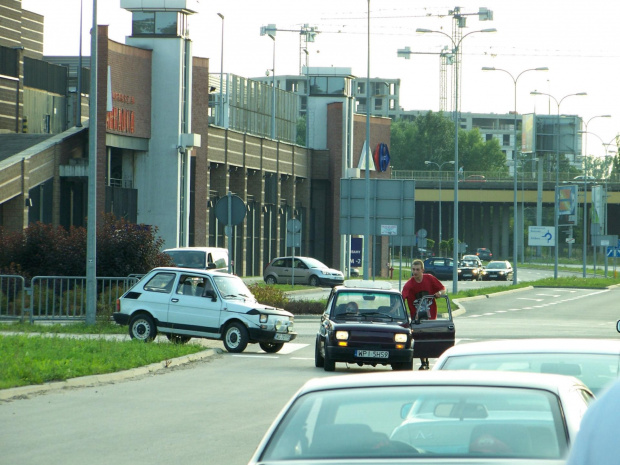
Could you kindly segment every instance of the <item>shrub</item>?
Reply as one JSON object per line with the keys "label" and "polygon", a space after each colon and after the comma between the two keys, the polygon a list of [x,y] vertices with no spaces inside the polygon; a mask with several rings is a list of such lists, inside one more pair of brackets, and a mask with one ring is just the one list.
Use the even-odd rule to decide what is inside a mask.
{"label": "shrub", "polygon": [[291,300],[285,305],[284,309],[296,315],[320,315],[324,312],[326,304],[325,302],[314,301],[298,300]]}
{"label": "shrub", "polygon": [[267,285],[265,286],[257,283],[249,286],[251,292],[256,297],[257,301],[263,304],[280,308],[284,308],[289,301],[284,292],[272,286]]}

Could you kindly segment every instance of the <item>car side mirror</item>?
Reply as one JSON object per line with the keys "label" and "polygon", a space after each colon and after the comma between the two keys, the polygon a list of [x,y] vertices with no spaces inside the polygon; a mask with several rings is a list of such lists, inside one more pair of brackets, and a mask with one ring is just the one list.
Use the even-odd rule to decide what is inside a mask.
{"label": "car side mirror", "polygon": [[210,298],[213,302],[217,301],[217,296],[214,290],[207,290],[204,295],[205,297]]}
{"label": "car side mirror", "polygon": [[212,269],[216,269],[217,267],[217,265],[213,262],[208,262],[207,267],[208,270]]}

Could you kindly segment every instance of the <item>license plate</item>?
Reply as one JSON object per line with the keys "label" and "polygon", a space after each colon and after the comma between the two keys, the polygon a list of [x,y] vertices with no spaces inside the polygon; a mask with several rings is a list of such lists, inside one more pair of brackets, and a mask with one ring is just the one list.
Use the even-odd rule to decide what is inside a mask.
{"label": "license plate", "polygon": [[289,334],[280,333],[276,333],[274,337],[275,340],[284,341],[289,341],[291,337]]}
{"label": "license plate", "polygon": [[381,351],[361,350],[357,350],[355,354],[357,357],[372,358],[388,358],[389,356],[389,352],[387,351]]}

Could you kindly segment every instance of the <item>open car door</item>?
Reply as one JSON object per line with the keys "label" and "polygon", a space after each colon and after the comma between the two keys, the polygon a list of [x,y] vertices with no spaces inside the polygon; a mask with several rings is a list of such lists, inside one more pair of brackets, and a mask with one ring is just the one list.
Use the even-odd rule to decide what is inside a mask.
{"label": "open car door", "polygon": [[411,325],[414,344],[414,358],[437,358],[446,350],[455,345],[455,326],[453,321],[450,301],[447,295],[436,299],[438,310],[436,319],[432,320],[428,318],[429,311],[424,311],[424,305],[429,305],[434,296],[424,296],[422,304],[422,309],[418,309],[417,319],[413,320]]}

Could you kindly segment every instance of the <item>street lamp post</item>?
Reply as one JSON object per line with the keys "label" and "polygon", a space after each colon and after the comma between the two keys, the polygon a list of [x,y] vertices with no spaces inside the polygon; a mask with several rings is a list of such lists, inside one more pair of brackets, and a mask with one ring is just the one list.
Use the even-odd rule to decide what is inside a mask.
{"label": "street lamp post", "polygon": [[449,35],[441,31],[421,28],[417,28],[415,32],[422,33],[434,33],[441,34],[449,38],[453,46],[453,53],[455,57],[454,66],[455,97],[454,108],[454,129],[455,133],[454,138],[455,151],[454,158],[454,201],[453,258],[454,262],[453,273],[453,293],[458,294],[458,272],[457,268],[459,244],[458,235],[458,170],[459,169],[458,160],[459,153],[458,148],[458,131],[459,127],[458,108],[459,97],[458,88],[459,64],[458,55],[460,45],[465,38],[474,33],[488,33],[498,31],[494,28],[484,29],[470,32],[464,35],[457,42]]}
{"label": "street lamp post", "polygon": [[514,113],[513,136],[513,155],[512,153],[513,163],[514,193],[513,206],[513,260],[514,264],[513,269],[513,284],[517,285],[518,267],[518,248],[517,244],[518,240],[517,228],[519,221],[518,222],[517,191],[517,134],[517,83],[519,78],[525,73],[531,71],[548,71],[548,67],[542,67],[527,69],[521,72],[515,77],[508,71],[504,69],[492,67],[483,67],[482,71],[501,71],[509,75],[514,84]]}
{"label": "street lamp post", "polygon": [[223,98],[223,63],[224,57],[223,59],[224,47],[224,15],[220,13],[216,13],[221,19],[221,41],[220,80],[220,87],[219,110],[219,124],[222,128],[224,125],[224,121]]}
{"label": "street lamp post", "polygon": [[442,236],[442,209],[441,211],[442,205],[441,197],[442,177],[442,169],[444,165],[449,164],[454,164],[454,161],[449,161],[439,164],[435,162],[429,161],[425,161],[425,165],[434,165],[438,167],[440,177],[439,182],[439,248],[441,248]]}
{"label": "street lamp post", "polygon": [[555,237],[554,266],[554,279],[558,279],[559,237],[558,239],[559,227],[558,193],[559,181],[559,156],[560,134],[560,109],[562,101],[565,99],[572,96],[586,96],[587,92],[582,92],[569,94],[563,97],[558,101],[555,97],[550,94],[536,91],[532,91],[530,95],[544,95],[554,100],[557,106],[557,135],[555,167],[556,174],[554,198],[554,233]]}
{"label": "street lamp post", "polygon": [[275,128],[276,120],[276,93],[275,70],[275,60],[276,42],[275,35],[268,34],[273,41],[273,56],[272,79],[272,104],[271,127],[271,138],[275,140],[276,136],[276,126]]}
{"label": "street lamp post", "polygon": [[586,264],[587,252],[587,183],[588,179],[587,170],[587,160],[588,126],[591,121],[596,118],[610,118],[612,115],[597,115],[588,119],[584,125],[586,130],[582,132],[586,134],[584,149],[584,153],[583,162],[584,166],[583,175],[583,189],[584,193],[583,216],[583,230],[582,259],[583,263],[582,268],[582,274],[583,278],[587,278],[587,268]]}

